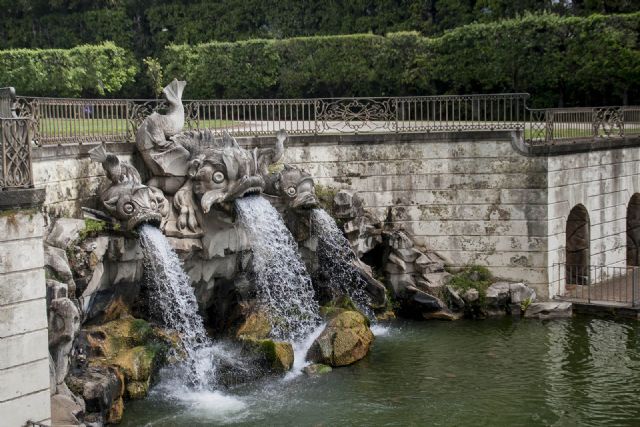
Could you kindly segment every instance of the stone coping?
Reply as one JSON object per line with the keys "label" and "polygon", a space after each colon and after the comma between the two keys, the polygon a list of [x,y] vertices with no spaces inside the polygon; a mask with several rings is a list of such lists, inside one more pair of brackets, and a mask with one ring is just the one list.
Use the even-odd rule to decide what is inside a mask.
{"label": "stone coping", "polygon": [[525,143],[522,137],[513,131],[512,140],[512,145],[516,151],[525,156],[532,157],[548,157],[579,153],[607,150],[621,149],[640,146],[640,135],[613,139],[609,138],[586,138],[573,142],[550,145],[530,145]]}
{"label": "stone coping", "polygon": [[11,189],[0,191],[0,211],[16,209],[22,209],[37,208],[41,207],[45,199],[45,188],[26,188],[24,189]]}
{"label": "stone coping", "polygon": [[[458,142],[509,141],[517,152],[528,157],[537,157],[554,156],[585,152],[626,148],[640,146],[640,136],[627,137],[620,139],[608,139],[600,138],[596,140],[590,139],[570,143],[551,145],[530,145],[525,143],[522,131],[498,130],[500,131],[474,131],[403,133],[335,134],[305,135],[290,135],[285,146],[307,146],[315,144],[338,145],[342,143],[355,144],[382,144],[391,142],[404,143],[439,142],[451,143]],[[50,145],[39,147],[34,147],[32,151],[32,158],[34,162],[64,158],[86,158],[90,149],[95,147],[101,143]],[[238,142],[245,147],[272,146],[276,134],[272,136],[245,136],[237,137]],[[134,143],[106,143],[108,152],[116,154],[132,154],[136,152],[136,147]]]}

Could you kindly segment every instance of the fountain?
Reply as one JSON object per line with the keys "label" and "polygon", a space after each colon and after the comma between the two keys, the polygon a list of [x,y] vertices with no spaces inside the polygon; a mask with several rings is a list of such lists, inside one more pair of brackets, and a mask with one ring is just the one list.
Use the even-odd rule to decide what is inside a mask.
{"label": "fountain", "polygon": [[181,369],[177,370],[176,377],[181,377],[183,382],[196,388],[204,388],[215,384],[215,377],[214,352],[213,343],[207,335],[202,318],[197,311],[197,302],[188,277],[185,273],[176,254],[170,246],[166,238],[158,228],[145,224],[140,227],[139,232],[145,259],[145,271],[147,278],[149,290],[149,308],[153,318],[166,327],[177,330],[180,335],[185,354]]}
{"label": "fountain", "polygon": [[[375,319],[369,292],[374,279],[357,269],[357,258],[329,214],[318,208],[313,179],[305,172],[292,166],[272,167],[283,156],[286,132],[277,132],[273,145],[247,149],[226,132],[219,136],[208,130],[182,131],[184,120],[181,98],[185,83],[175,80],[163,90],[170,108],[168,115],[153,114],[145,119],[136,133],[136,144],[150,176],[145,183],[137,170],[101,146],[89,150],[92,159],[102,164],[109,182],[98,195],[103,211],[85,209],[89,216],[103,221],[118,234],[83,246],[83,266],[95,265],[94,258],[102,260],[101,269],[86,271],[88,285],[80,291],[84,322],[97,325],[86,328],[73,379],[76,391],[101,387],[108,396],[88,408],[87,420],[116,422],[122,417],[123,398],[138,399],[150,394],[189,405],[197,401],[228,400],[221,390],[266,374],[285,374],[289,381],[311,362],[341,366],[351,364],[365,356],[373,339],[368,320],[348,304],[320,313],[320,289],[332,289],[330,300],[348,297],[371,321]],[[138,259],[144,266],[144,286],[117,287],[108,283],[129,271]],[[245,405],[231,398],[234,409]],[[81,365],[96,366],[99,357],[100,371]],[[313,250],[308,250],[312,241],[318,241]],[[112,337],[123,331],[128,335]]]}
{"label": "fountain", "polygon": [[276,338],[284,340],[297,341],[307,336],[319,322],[318,304],[315,300],[311,280],[297,251],[296,243],[274,207],[264,198],[255,196],[236,200],[236,205],[240,224],[246,229],[253,248],[253,277],[256,285],[259,304],[266,308],[272,321],[272,335]]}
{"label": "fountain", "polygon": [[335,221],[324,209],[316,208],[311,211],[311,228],[312,234],[318,241],[317,255],[318,259],[318,273],[326,278],[330,289],[337,295],[347,295],[360,311],[364,313],[371,321],[375,321],[375,315],[371,307],[371,298],[366,292],[368,283],[354,265],[356,257],[348,241],[338,227]]}

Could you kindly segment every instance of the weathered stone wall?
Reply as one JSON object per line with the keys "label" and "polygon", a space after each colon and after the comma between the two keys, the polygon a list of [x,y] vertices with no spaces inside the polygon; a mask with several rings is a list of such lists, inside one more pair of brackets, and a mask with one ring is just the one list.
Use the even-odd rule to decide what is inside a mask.
{"label": "weathered stone wall", "polygon": [[423,244],[442,255],[455,267],[476,264],[489,266],[496,276],[511,280],[523,280],[531,284],[543,298],[547,295],[546,247],[547,243],[547,167],[545,158],[526,157],[513,148],[511,132],[463,132],[458,133],[295,137],[288,143],[284,161],[300,167],[311,173],[321,185],[358,191],[379,218],[388,220],[408,230]]}
{"label": "weathered stone wall", "polygon": [[[599,142],[584,146],[526,147],[518,134],[510,132],[457,132],[455,133],[291,136],[287,142],[284,161],[310,172],[318,184],[335,189],[346,189],[359,192],[376,215],[409,231],[423,244],[442,255],[453,267],[471,264],[487,265],[499,278],[530,283],[542,298],[554,295],[549,286],[557,282],[558,268],[553,268],[555,263],[564,262],[566,220],[572,207],[581,203],[588,209],[591,223],[591,265],[625,265],[626,237],[626,207],[632,195],[639,190],[638,179],[640,149],[629,143],[623,148]],[[34,172],[37,186],[47,188],[45,210],[55,215],[80,216],[80,206],[96,206],[95,192],[104,181],[101,165],[91,162],[86,152],[95,145],[50,147],[35,150]],[[109,144],[108,151],[118,153],[122,160],[139,163],[132,144]],[[240,138],[239,143],[247,145],[271,145],[274,138]]]}
{"label": "weathered stone wall", "polygon": [[44,222],[42,214],[35,210],[25,211],[0,211],[0,413],[2,417],[0,424],[8,426],[22,426],[29,420],[46,423],[50,422],[50,392],[49,359],[47,329],[46,295],[43,242]]}
{"label": "weathered stone wall", "polygon": [[549,221],[548,248],[549,282],[554,294],[560,284],[559,277],[564,272],[553,264],[565,262],[566,232],[567,219],[571,210],[578,205],[583,205],[588,212],[590,224],[590,264],[594,266],[626,266],[626,227],[627,207],[634,193],[640,192],[640,148],[629,147],[629,148],[566,154],[547,157],[549,173],[548,214]]}
{"label": "weathered stone wall", "polygon": [[[45,213],[57,217],[81,217],[81,206],[96,208],[97,200],[96,194],[105,182],[103,170],[101,164],[94,162],[89,158],[88,151],[97,145],[93,144],[84,145],[71,144],[67,145],[41,147],[33,150],[33,165],[34,181],[36,188],[46,188]],[[137,156],[133,155],[135,148],[133,144],[111,143],[107,145],[107,152],[118,154],[121,160],[136,164]]]}

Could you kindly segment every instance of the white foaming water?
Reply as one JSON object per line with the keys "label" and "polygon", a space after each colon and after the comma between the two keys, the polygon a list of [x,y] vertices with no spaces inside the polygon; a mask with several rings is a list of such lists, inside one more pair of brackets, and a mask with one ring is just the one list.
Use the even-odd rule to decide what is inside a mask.
{"label": "white foaming water", "polygon": [[306,356],[309,349],[315,340],[322,332],[327,324],[323,323],[315,328],[308,336],[303,339],[293,343],[294,357],[294,362],[290,371],[285,375],[284,380],[287,381],[297,377],[301,375],[303,370],[310,362],[306,360]]}
{"label": "white foaming water", "polygon": [[388,325],[384,325],[377,323],[379,324],[375,324],[371,325],[370,329],[374,336],[379,337],[389,336],[391,333],[391,327]]}
{"label": "white foaming water", "polygon": [[140,239],[144,253],[145,272],[149,288],[149,305],[152,316],[166,327],[176,330],[180,335],[186,356],[181,365],[167,370],[176,381],[188,387],[202,389],[215,383],[215,368],[214,359],[221,356],[206,333],[201,316],[197,312],[197,302],[188,277],[182,268],[181,262],[166,238],[159,229],[150,225],[143,225],[140,229]]}
{"label": "white foaming water", "polygon": [[330,287],[349,296],[359,310],[367,316],[371,321],[375,321],[375,316],[370,307],[370,298],[365,291],[367,283],[352,263],[356,257],[349,242],[345,237],[333,218],[323,209],[318,208],[311,211],[311,231],[318,240],[318,260],[319,268],[328,279]]}
{"label": "white foaming water", "polygon": [[272,335],[276,338],[295,342],[308,336],[319,322],[318,304],[315,300],[311,280],[297,251],[297,244],[277,211],[266,199],[258,196],[252,196],[239,199],[235,202],[240,224],[245,228],[253,253],[253,271],[257,292],[257,296],[262,306],[266,308],[273,324]]}

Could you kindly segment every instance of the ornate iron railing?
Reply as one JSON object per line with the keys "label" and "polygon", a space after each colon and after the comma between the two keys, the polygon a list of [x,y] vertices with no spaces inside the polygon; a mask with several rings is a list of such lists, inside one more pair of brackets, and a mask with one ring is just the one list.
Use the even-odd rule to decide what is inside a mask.
{"label": "ornate iron railing", "polygon": [[36,124],[32,118],[0,118],[0,190],[4,190],[18,188],[26,188],[33,187],[33,177],[31,157],[31,144],[34,139]]}
{"label": "ornate iron railing", "polygon": [[4,87],[0,89],[0,118],[9,118],[15,116],[15,110],[14,112],[16,97],[15,89],[12,87]]}
{"label": "ornate iron railing", "polygon": [[636,266],[628,266],[622,267],[616,266],[580,265],[570,265],[563,263],[555,263],[553,269],[555,279],[551,284],[554,290],[554,297],[575,302],[592,303],[614,303],[636,307],[640,302],[640,268]]}
{"label": "ornate iron railing", "polygon": [[[210,129],[216,132],[228,131],[239,136],[269,135],[282,128],[294,135],[374,133],[378,132],[397,133],[488,130],[509,130],[524,131],[525,142],[534,145],[564,144],[586,140],[619,139],[640,134],[640,106],[533,109],[526,108],[528,93],[504,94],[398,97],[287,99],[209,100],[187,100],[183,102],[185,109],[185,128],[190,129]],[[33,98],[17,97],[17,116],[32,116],[37,122],[35,140],[38,145],[101,142],[129,142],[134,140],[136,129],[145,117],[156,111],[161,112],[167,108],[165,100]]]}
{"label": "ornate iron railing", "polygon": [[[217,131],[227,130],[236,135],[269,135],[282,128],[294,135],[329,133],[426,132],[474,130],[525,129],[527,94],[491,94],[484,95],[370,98],[353,98],[238,100],[187,100],[183,102],[185,109],[185,127],[189,129],[210,129]],[[153,100],[34,98],[18,97],[18,115],[34,117],[37,123],[36,141],[41,145],[108,141],[113,142],[125,142],[134,140],[134,132],[145,116],[167,108],[165,101]]]}
{"label": "ornate iron railing", "polygon": [[536,145],[579,142],[584,140],[621,139],[627,136],[640,135],[640,106],[612,106],[608,107],[559,108],[541,109],[529,109],[529,115],[527,137],[527,142]]}

